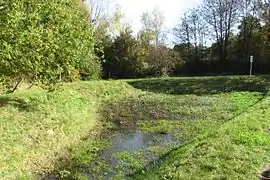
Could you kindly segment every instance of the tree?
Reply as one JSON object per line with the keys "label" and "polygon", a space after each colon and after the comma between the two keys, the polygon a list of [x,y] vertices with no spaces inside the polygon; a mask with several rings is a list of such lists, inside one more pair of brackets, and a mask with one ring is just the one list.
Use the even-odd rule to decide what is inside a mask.
{"label": "tree", "polygon": [[[177,45],[179,45],[177,49],[178,49],[182,56],[183,60],[187,61],[186,62],[190,60],[192,54],[191,51],[191,40],[190,29],[190,25],[187,13],[184,13],[183,17],[179,25],[173,29],[173,33],[175,37],[175,42],[173,42]],[[183,45],[185,46],[182,46]]]}
{"label": "tree", "polygon": [[106,15],[105,10],[105,0],[89,0],[86,2],[89,6],[90,10],[90,18],[91,22],[98,25],[100,20],[103,20],[105,13]]}
{"label": "tree", "polygon": [[[244,17],[239,27],[238,26],[239,32],[239,36],[238,34],[239,42],[239,52],[243,53],[241,57],[247,62],[250,56],[251,55],[255,56],[255,55],[259,56],[258,49],[259,48],[258,43],[260,44],[263,42],[257,38],[263,35],[261,32],[262,30],[262,28],[260,24],[260,20],[256,17],[252,16],[246,16],[248,17]],[[257,48],[254,47],[257,46]]]}
{"label": "tree", "polygon": [[151,13],[149,12],[144,12],[141,17],[141,22],[143,26],[143,31],[145,32],[149,32],[149,33],[154,35],[155,39],[155,45],[157,46],[161,44],[165,39],[164,26],[165,19],[163,13],[159,10],[160,9],[156,6]]}
{"label": "tree", "polygon": [[219,60],[221,61],[220,66],[221,67],[226,69],[226,65],[225,60],[226,60],[228,55],[227,51],[229,40],[231,33],[232,29],[235,25],[238,19],[238,15],[239,11],[238,10],[240,9],[241,5],[239,0],[204,0],[203,3],[203,16],[207,23],[211,28],[215,35],[216,42],[218,43],[219,53]]}
{"label": "tree", "polygon": [[262,19],[264,23],[269,24],[270,24],[270,0],[258,0],[258,3],[260,10],[259,9],[260,16]]}
{"label": "tree", "polygon": [[141,47],[145,49],[145,50],[149,50],[153,41],[155,41],[155,34],[153,32],[144,30],[143,30],[139,31],[139,32],[137,36],[137,38],[141,45]]}
{"label": "tree", "polygon": [[120,32],[120,35],[116,37],[116,38],[109,48],[108,46],[105,50],[105,61],[103,64],[104,72],[104,76],[107,78],[130,78],[138,76],[140,76],[142,68],[143,68],[143,59],[140,58],[140,47],[138,42],[132,35],[132,31],[128,28],[124,31]]}
{"label": "tree", "polygon": [[181,20],[180,24],[176,27],[173,30],[175,38],[175,43],[176,45],[180,45],[177,49],[182,53],[182,57],[184,58],[186,62],[190,61],[194,61],[196,65],[196,72],[199,73],[199,64],[202,57],[202,54],[203,48],[205,44],[205,37],[207,33],[207,30],[205,22],[203,19],[199,8],[193,8],[186,12]]}
{"label": "tree", "polygon": [[256,25],[258,25],[259,22],[257,18],[256,17],[258,10],[258,4],[256,0],[242,0],[242,7],[240,10],[240,16],[242,19],[241,25],[239,26],[240,32],[240,37],[238,37],[242,40],[243,50],[243,58],[247,61],[250,55],[250,49],[253,31]]}
{"label": "tree", "polygon": [[[4,4],[5,8],[1,13],[0,18],[1,18],[0,25],[1,29],[0,34],[0,75],[14,79],[19,78],[20,83],[22,78],[32,82],[40,82],[43,84],[53,84],[64,79],[68,79],[73,71],[84,71],[92,78],[97,78],[100,74],[100,64],[94,53],[94,46],[93,31],[91,26],[87,17],[88,12],[78,7],[77,1],[58,1],[36,0],[7,1],[1,0],[0,4]],[[78,24],[78,19],[80,20]]]}
{"label": "tree", "polygon": [[158,46],[152,48],[149,53],[145,58],[145,61],[148,65],[148,70],[150,75],[155,76],[166,76],[173,72],[173,71],[177,64],[180,64],[180,59],[177,53],[170,49],[165,46]]}
{"label": "tree", "polygon": [[121,10],[120,6],[117,6],[115,11],[112,15],[107,12],[105,4],[109,5],[109,0],[88,0],[88,2],[90,9],[90,20],[94,26],[95,34],[98,40],[102,40],[105,37],[109,35],[113,35],[114,36],[119,35],[120,31],[123,31],[126,27],[123,21],[124,17],[124,15],[121,11]]}
{"label": "tree", "polygon": [[264,24],[263,29],[262,33],[263,31],[264,44],[262,49],[262,53],[264,57],[267,61],[269,61],[270,51],[270,0],[259,0],[259,12],[261,20]]}

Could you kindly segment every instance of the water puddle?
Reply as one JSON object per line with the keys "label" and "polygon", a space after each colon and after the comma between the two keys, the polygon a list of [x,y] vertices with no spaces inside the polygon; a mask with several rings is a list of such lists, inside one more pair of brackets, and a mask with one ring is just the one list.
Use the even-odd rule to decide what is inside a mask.
{"label": "water puddle", "polygon": [[[150,150],[152,148],[168,148],[168,150],[181,144],[183,144],[183,142],[179,140],[171,134],[166,134],[146,132],[137,129],[132,132],[118,132],[109,138],[112,143],[110,147],[101,151],[99,155],[95,161],[87,168],[85,172],[90,179],[114,179],[117,175],[122,174],[122,177],[126,177],[139,169],[134,168],[133,162],[135,164],[140,164],[141,168],[151,167],[151,163],[156,162],[154,163],[162,162],[161,157],[157,153]],[[127,159],[117,156],[122,153],[127,157]]]}
{"label": "water puddle", "polygon": [[134,131],[136,132],[130,133],[116,133],[111,139],[112,145],[106,152],[110,154],[110,153],[122,151],[128,151],[130,152],[139,150],[145,148],[158,145],[165,145],[173,142],[176,140],[173,135],[169,134],[151,133],[147,132],[143,132],[139,130]]}
{"label": "water puddle", "polygon": [[[83,173],[90,179],[127,179],[129,176],[138,171],[145,168],[150,168],[164,161],[164,157],[162,155],[174,148],[184,143],[173,135],[168,133],[144,132],[139,129],[137,130],[135,126],[134,130],[124,131],[119,129],[110,136],[106,138],[111,142],[111,145],[99,152],[98,156],[90,163],[88,167],[85,167]],[[45,180],[58,180],[57,176],[50,175],[42,179]]]}

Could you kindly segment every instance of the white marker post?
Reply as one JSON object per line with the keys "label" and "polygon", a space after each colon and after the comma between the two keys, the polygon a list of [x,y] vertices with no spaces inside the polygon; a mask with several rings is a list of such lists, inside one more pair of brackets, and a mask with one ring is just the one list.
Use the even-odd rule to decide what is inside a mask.
{"label": "white marker post", "polygon": [[250,56],[250,78],[252,76],[252,72],[253,66],[254,57],[252,56]]}

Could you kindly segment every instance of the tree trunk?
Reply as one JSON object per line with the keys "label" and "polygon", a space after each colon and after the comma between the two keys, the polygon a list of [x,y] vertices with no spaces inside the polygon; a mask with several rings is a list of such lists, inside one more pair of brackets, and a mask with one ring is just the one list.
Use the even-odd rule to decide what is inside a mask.
{"label": "tree trunk", "polygon": [[23,80],[23,78],[21,78],[16,84],[12,90],[8,91],[8,93],[12,93],[16,91],[18,87]]}

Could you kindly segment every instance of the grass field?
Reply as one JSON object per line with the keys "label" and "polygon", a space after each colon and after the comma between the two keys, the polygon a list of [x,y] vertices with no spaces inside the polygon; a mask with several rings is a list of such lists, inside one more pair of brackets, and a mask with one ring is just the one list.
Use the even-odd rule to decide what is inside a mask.
{"label": "grass field", "polygon": [[[39,89],[23,91],[0,96],[0,179],[35,179],[52,175],[64,179],[86,179],[90,177],[97,179],[106,179],[108,175],[116,179],[256,179],[263,169],[270,166],[270,115],[269,76],[250,77],[238,76],[227,77],[174,78],[128,80],[79,82],[67,84],[53,92],[47,92]],[[143,139],[152,134],[163,138],[163,135],[169,135],[178,143],[166,146],[160,142],[135,151],[117,151],[112,154],[118,163],[115,167],[105,159],[100,157],[101,152],[108,152],[108,147],[115,147],[110,138],[117,132],[128,135],[138,129]],[[95,175],[91,176],[87,172]]]}

